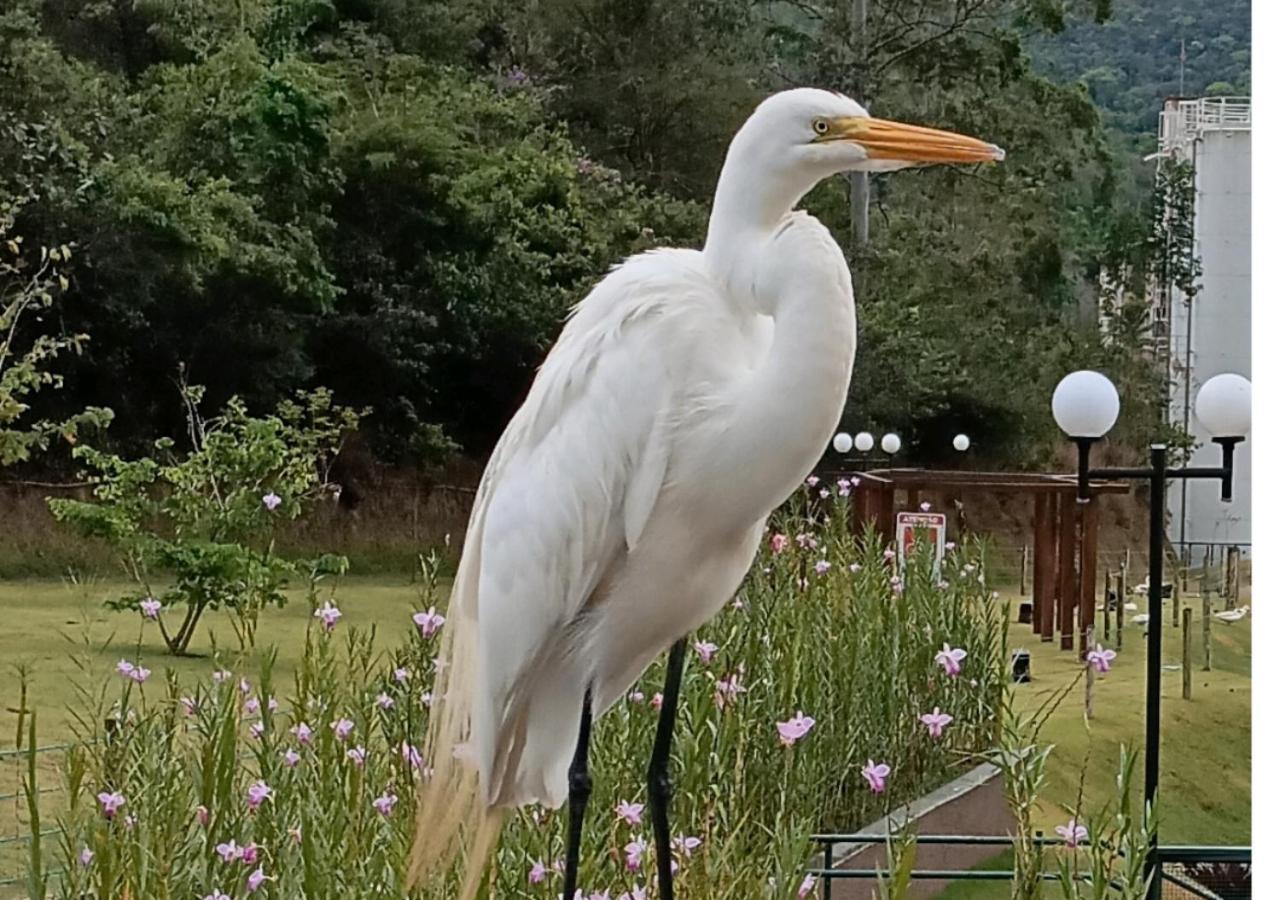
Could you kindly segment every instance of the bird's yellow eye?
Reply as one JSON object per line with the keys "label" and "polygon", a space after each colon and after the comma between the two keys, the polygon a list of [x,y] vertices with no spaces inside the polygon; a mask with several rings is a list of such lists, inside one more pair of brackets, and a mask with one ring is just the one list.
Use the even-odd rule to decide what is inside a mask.
{"label": "bird's yellow eye", "polygon": [[824,136],[830,132],[830,125],[827,119],[819,117],[814,119],[812,123],[812,127],[816,135],[820,137]]}

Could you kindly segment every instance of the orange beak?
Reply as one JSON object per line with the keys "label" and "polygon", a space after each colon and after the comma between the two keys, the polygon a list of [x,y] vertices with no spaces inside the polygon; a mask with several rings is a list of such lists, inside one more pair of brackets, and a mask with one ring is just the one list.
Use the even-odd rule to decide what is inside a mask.
{"label": "orange beak", "polygon": [[1005,153],[1000,147],[978,139],[950,132],[875,118],[850,116],[831,120],[831,130],[816,140],[823,142],[842,140],[856,142],[865,148],[869,158],[922,164],[995,162],[1004,160]]}

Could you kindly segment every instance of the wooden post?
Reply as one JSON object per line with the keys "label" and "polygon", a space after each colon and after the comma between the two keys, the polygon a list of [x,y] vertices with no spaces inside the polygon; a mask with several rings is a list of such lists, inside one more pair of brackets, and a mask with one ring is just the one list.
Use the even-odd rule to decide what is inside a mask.
{"label": "wooden post", "polygon": [[1113,592],[1113,580],[1109,569],[1104,575],[1104,598],[1103,621],[1103,630],[1104,640],[1110,640],[1111,636],[1111,620],[1112,614],[1110,606],[1110,596]]}
{"label": "wooden post", "polygon": [[1202,612],[1203,652],[1204,657],[1203,670],[1209,672],[1212,668],[1212,644],[1211,633],[1212,611],[1211,601],[1208,595],[1203,595],[1202,600]]}
{"label": "wooden post", "polygon": [[1116,647],[1119,651],[1123,646],[1123,628],[1125,612],[1124,605],[1127,600],[1129,552],[1126,548],[1125,558],[1120,571],[1117,576],[1117,596],[1118,600],[1116,614]]}
{"label": "wooden post", "polygon": [[1228,549],[1227,564],[1227,608],[1234,609],[1238,605],[1239,599],[1240,573],[1240,547],[1233,546]]}
{"label": "wooden post", "polygon": [[1184,699],[1190,699],[1192,690],[1191,681],[1191,638],[1190,633],[1192,612],[1189,606],[1182,610],[1181,616],[1183,625],[1182,644],[1182,691]]}
{"label": "wooden post", "polygon": [[1060,634],[1060,649],[1073,650],[1075,642],[1075,604],[1077,591],[1075,567],[1076,563],[1076,502],[1074,496],[1064,493],[1059,498],[1059,531],[1057,599],[1058,603],[1058,626]]}
{"label": "wooden post", "polygon": [[1028,566],[1029,562],[1028,555],[1028,546],[1024,544],[1021,551],[1020,568],[1019,595],[1023,597],[1027,596],[1027,586]]}
{"label": "wooden post", "polygon": [[[1181,579],[1176,572],[1173,579],[1171,603],[1172,608],[1173,628],[1179,627],[1182,606],[1181,599]],[[1161,586],[1161,598],[1163,593]]]}
{"label": "wooden post", "polygon": [[[1094,699],[1096,672],[1093,665],[1087,665],[1086,672],[1085,711],[1086,718],[1090,720],[1094,718]],[[1086,648],[1093,645],[1093,630],[1091,625],[1085,632],[1085,640]]]}
{"label": "wooden post", "polygon": [[1187,545],[1183,545],[1180,549],[1178,555],[1181,574],[1180,578],[1182,591],[1185,593],[1189,588],[1188,577],[1189,579],[1190,557],[1190,550]]}
{"label": "wooden post", "polygon": [[1046,493],[1037,497],[1037,513],[1039,520],[1034,578],[1039,607],[1038,632],[1044,642],[1052,641],[1054,633],[1054,603],[1057,566],[1056,556],[1057,550],[1056,529],[1057,525],[1056,494]]}
{"label": "wooden post", "polygon": [[895,540],[895,487],[890,483],[881,486],[879,500],[879,506],[877,516],[879,528],[886,545],[892,547]]}
{"label": "wooden post", "polygon": [[[1077,505],[1078,513],[1082,520],[1080,526],[1081,538],[1079,552],[1080,564],[1078,602],[1078,624],[1082,639],[1086,632],[1092,633],[1095,623],[1096,609],[1097,521],[1097,500]],[[1081,659],[1087,652],[1090,645],[1087,641],[1081,646]]]}

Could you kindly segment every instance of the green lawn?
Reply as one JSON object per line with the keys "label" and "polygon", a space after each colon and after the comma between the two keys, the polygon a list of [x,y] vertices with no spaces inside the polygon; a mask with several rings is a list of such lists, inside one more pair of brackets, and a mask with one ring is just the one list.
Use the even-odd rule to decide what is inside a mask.
{"label": "green lawn", "polygon": [[[1213,670],[1203,671],[1200,600],[1193,597],[1192,658],[1192,699],[1182,700],[1182,671],[1165,671],[1162,686],[1161,835],[1164,842],[1246,844],[1250,842],[1251,716],[1251,617],[1230,625],[1213,620]],[[1143,746],[1146,644],[1140,627],[1126,625],[1124,645],[1111,672],[1097,680],[1094,719],[1085,723],[1082,685],[1059,708],[1042,732],[1042,742],[1055,745],[1044,797],[1049,803],[1042,815],[1046,830],[1068,818],[1062,809],[1073,806],[1081,786],[1081,769],[1087,765],[1083,782],[1085,806],[1096,806],[1113,793],[1120,743],[1127,743],[1139,754]],[[1059,650],[1056,644],[1041,644],[1028,626],[1014,625],[1010,644],[1028,648],[1033,655],[1033,683],[1016,687],[1021,708],[1037,707],[1054,689],[1069,682],[1079,670],[1072,654]],[[1172,629],[1167,607],[1163,631],[1164,666],[1181,664],[1182,628]],[[1142,782],[1140,757],[1134,785],[1140,791]]]}
{"label": "green lawn", "polygon": [[[40,744],[56,743],[71,736],[68,708],[75,700],[75,682],[85,680],[74,661],[78,656],[97,680],[108,678],[117,659],[140,660],[158,674],[170,668],[183,677],[208,677],[214,668],[210,631],[222,651],[236,653],[237,643],[225,613],[209,614],[191,648],[195,656],[178,659],[166,655],[154,625],[141,626],[138,615],[105,611],[100,602],[115,586],[106,583],[72,584],[55,581],[0,582],[0,615],[6,623],[0,634],[0,748],[14,746],[18,684],[12,664],[29,667],[30,706],[39,711]],[[1214,670],[1201,672],[1199,601],[1195,600],[1193,699],[1181,699],[1181,672],[1166,672],[1164,695],[1162,838],[1165,842],[1250,843],[1250,686],[1251,618],[1230,626],[1214,621]],[[1042,732],[1042,740],[1055,745],[1040,823],[1046,832],[1066,820],[1081,786],[1081,767],[1087,765],[1083,780],[1086,807],[1102,802],[1113,789],[1119,744],[1126,741],[1140,751],[1142,741],[1145,643],[1141,629],[1130,625],[1113,671],[1097,682],[1094,720],[1083,720],[1083,685],[1059,707]],[[419,598],[407,578],[345,578],[337,597],[346,624],[380,629],[379,643],[393,644],[396,632],[411,627],[410,618]],[[1078,672],[1074,655],[1040,642],[1026,626],[1012,626],[1010,645],[1032,650],[1034,682],[1016,688],[1019,706],[1030,709]],[[258,644],[278,646],[277,682],[287,684],[300,649],[307,609],[300,592],[293,592],[288,607],[264,611]],[[995,897],[1001,895],[990,882],[954,886],[947,898]],[[1182,631],[1169,627],[1166,613],[1165,664],[1180,660]],[[13,833],[18,804],[11,798],[0,803],[0,836]],[[16,760],[0,761],[0,796],[17,786]]]}

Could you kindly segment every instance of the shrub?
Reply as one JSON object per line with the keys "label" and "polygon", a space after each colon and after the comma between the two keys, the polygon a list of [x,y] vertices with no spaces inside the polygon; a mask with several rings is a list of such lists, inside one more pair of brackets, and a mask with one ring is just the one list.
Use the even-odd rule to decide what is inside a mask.
{"label": "shrub", "polygon": [[[113,609],[134,609],[157,621],[168,649],[175,654],[185,654],[205,610],[230,609],[242,647],[253,646],[259,613],[266,604],[284,605],[283,586],[297,567],[274,553],[273,532],[278,521],[296,519],[308,504],[333,493],[326,474],[346,435],[356,428],[358,413],[334,404],[328,391],[318,390],[281,403],[273,416],[253,417],[236,397],[213,420],[201,417],[198,408],[204,392],[198,387],[183,387],[191,449],[179,456],[172,438],[156,441],[154,455],[131,461],[84,445],[74,455],[92,470],[94,500],[49,500],[53,516],[85,535],[103,539],[115,549],[134,589],[108,603]],[[345,560],[329,556],[310,564],[331,572],[345,568]],[[179,624],[172,631],[166,624],[166,611],[182,607]],[[172,578],[172,584],[162,588],[156,578]]]}

